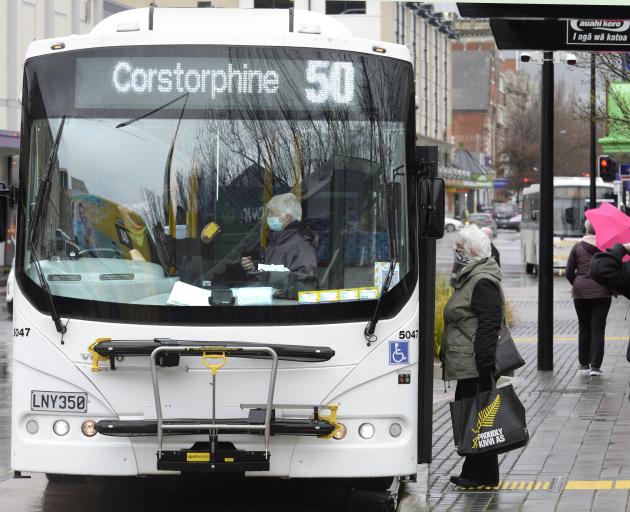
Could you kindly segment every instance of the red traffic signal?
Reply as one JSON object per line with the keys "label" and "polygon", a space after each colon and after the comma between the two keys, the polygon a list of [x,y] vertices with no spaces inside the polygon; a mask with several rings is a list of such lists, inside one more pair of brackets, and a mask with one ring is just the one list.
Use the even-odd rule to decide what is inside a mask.
{"label": "red traffic signal", "polygon": [[607,155],[603,155],[599,157],[599,175],[604,182],[612,182],[616,180],[618,169],[618,163],[611,157]]}

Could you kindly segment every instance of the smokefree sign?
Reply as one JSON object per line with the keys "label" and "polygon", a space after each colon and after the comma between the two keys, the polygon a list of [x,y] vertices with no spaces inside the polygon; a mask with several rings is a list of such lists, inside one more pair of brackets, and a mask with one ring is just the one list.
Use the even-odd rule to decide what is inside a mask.
{"label": "smokefree sign", "polygon": [[567,39],[566,41],[568,45],[608,45],[612,44],[625,45],[630,45],[630,20],[583,20],[571,20],[567,21]]}

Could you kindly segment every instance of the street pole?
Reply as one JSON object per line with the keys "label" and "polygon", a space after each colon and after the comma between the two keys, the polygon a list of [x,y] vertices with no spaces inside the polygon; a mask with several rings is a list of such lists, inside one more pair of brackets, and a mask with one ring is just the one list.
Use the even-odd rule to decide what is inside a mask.
{"label": "street pole", "polygon": [[596,182],[597,166],[596,143],[596,69],[595,54],[591,51],[590,58],[590,92],[591,96],[590,101],[590,171],[590,197],[589,208],[596,208],[597,204],[596,199]]}
{"label": "street pole", "polygon": [[[433,372],[434,364],[433,345],[435,310],[436,245],[436,240],[418,237],[419,268],[423,270],[419,274],[419,330],[420,350],[418,366],[418,441],[417,446],[418,464],[428,463],[432,462],[433,396]],[[418,165],[423,171],[422,176],[429,178],[437,177],[438,146],[416,146],[416,160]]]}
{"label": "street pole", "polygon": [[538,297],[538,370],[553,371],[553,197],[554,111],[554,75],[553,52],[545,51],[542,69],[541,118],[541,162],[540,193],[539,268]]}

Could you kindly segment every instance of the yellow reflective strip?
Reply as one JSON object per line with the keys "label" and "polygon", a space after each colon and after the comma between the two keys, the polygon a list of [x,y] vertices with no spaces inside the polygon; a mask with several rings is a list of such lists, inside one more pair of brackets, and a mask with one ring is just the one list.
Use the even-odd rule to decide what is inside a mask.
{"label": "yellow reflective strip", "polygon": [[564,488],[567,490],[608,490],[612,489],[613,480],[586,481],[588,480],[569,480]]}
{"label": "yellow reflective strip", "polygon": [[519,486],[518,488],[519,490],[523,490],[526,486],[527,482],[523,481],[522,481]]}
{"label": "yellow reflective strip", "polygon": [[528,490],[532,490],[533,486],[534,486],[534,482],[528,482],[527,489]]}
{"label": "yellow reflective strip", "polygon": [[550,488],[550,482],[543,482],[543,484],[542,488],[545,490]]}
{"label": "yellow reflective strip", "polygon": [[226,457],[225,459],[224,457],[224,462],[229,463],[230,463],[234,462],[234,458],[230,457]]}
{"label": "yellow reflective strip", "polygon": [[510,487],[511,490],[517,489],[516,488],[518,485],[518,481],[513,481]]}
{"label": "yellow reflective strip", "polygon": [[509,481],[506,481],[502,483],[502,489],[507,489],[509,487],[510,483]]}
{"label": "yellow reflective strip", "polygon": [[630,480],[617,480],[615,484],[615,489],[630,489]]}
{"label": "yellow reflective strip", "polygon": [[542,486],[543,482],[537,481],[535,484],[534,489],[536,490],[540,490]]}

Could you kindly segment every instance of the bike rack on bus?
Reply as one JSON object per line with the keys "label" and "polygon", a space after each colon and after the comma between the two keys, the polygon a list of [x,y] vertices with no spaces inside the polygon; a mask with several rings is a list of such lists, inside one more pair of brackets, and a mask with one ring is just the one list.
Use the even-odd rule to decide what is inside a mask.
{"label": "bike rack on bus", "polygon": [[[269,438],[276,435],[309,436],[325,439],[342,439],[345,428],[337,419],[338,404],[274,404],[273,400],[279,360],[310,362],[325,362],[334,356],[334,351],[328,347],[292,345],[262,344],[226,341],[222,342],[157,338],[151,340],[115,340],[99,338],[87,348],[92,357],[91,372],[116,371],[116,361],[129,357],[149,357],[157,419],[126,419],[110,418],[99,420],[95,426],[97,433],[108,436],[125,437],[158,436],[157,468],[162,470],[222,472],[269,471]],[[193,357],[200,356],[204,365],[213,373],[212,418],[195,418],[163,419],[157,367],[179,367],[181,357]],[[222,418],[218,423],[216,417],[216,375],[229,358],[271,359],[271,372],[267,401],[259,404],[241,404],[241,409],[250,409],[247,418]],[[265,437],[265,451],[239,450],[230,442],[218,442],[218,435],[259,435]],[[163,450],[164,435],[200,436],[209,433],[209,443],[198,441],[191,448],[179,450]],[[276,417],[276,409],[312,410],[311,418]],[[100,364],[109,361],[109,369]],[[320,414],[327,409],[331,414]]]}
{"label": "bike rack on bus", "polygon": [[[207,462],[214,462],[219,428],[246,432],[257,431],[263,431],[265,445],[264,458],[269,461],[269,441],[271,434],[271,423],[273,408],[273,399],[278,366],[278,357],[275,351],[269,347],[260,346],[256,347],[235,347],[210,345],[201,347],[197,346],[161,346],[153,350],[150,357],[150,363],[156,410],[158,446],[158,463],[162,457],[163,435],[164,426],[157,371],[159,354],[171,352],[182,353],[189,351],[202,352],[202,361],[211,371],[213,378],[212,386],[213,388],[212,419],[211,423],[177,423],[169,422],[168,429],[173,430],[208,429],[210,437],[210,450]],[[216,375],[221,367],[223,367],[230,353],[245,352],[262,352],[269,354],[271,361],[271,372],[263,425],[249,424],[217,423],[215,411],[216,385]],[[214,363],[212,359],[218,359],[222,362]],[[250,456],[255,452],[249,452]]]}

